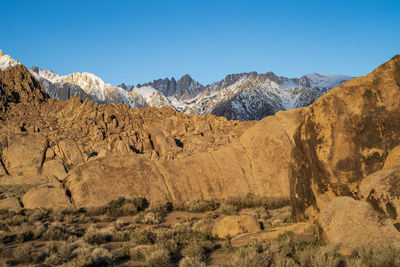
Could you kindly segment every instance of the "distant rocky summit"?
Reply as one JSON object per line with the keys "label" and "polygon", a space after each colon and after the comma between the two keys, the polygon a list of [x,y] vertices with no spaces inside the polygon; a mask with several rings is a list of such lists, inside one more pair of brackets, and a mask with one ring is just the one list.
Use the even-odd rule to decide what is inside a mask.
{"label": "distant rocky summit", "polygon": [[223,80],[204,86],[194,80],[187,73],[178,80],[165,78],[141,85],[131,86],[123,84],[116,86],[104,83],[99,77],[89,73],[74,73],[63,76],[48,70],[33,67],[29,70],[43,85],[47,93],[55,99],[64,100],[68,99],[73,95],[77,95],[84,99],[90,99],[97,103],[116,104],[120,103],[128,105],[133,108],[154,107],[161,107],[168,106],[174,109],[185,113],[202,114],[210,113],[219,116],[242,121],[259,120],[266,116],[274,114],[279,111],[308,106],[321,96],[332,88],[349,80],[353,77],[342,75],[319,74],[315,73],[296,78],[277,77],[274,73],[258,74],[254,72],[228,75]]}

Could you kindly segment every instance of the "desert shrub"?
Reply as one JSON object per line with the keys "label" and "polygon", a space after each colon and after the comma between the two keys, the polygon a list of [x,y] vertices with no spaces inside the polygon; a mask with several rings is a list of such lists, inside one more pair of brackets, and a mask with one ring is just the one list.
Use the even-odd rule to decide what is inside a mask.
{"label": "desert shrub", "polygon": [[221,213],[225,215],[236,215],[238,213],[238,209],[237,206],[230,204],[224,202],[224,203],[221,204],[218,210]]}
{"label": "desert shrub", "polygon": [[131,234],[130,240],[135,244],[140,245],[154,244],[155,243],[155,239],[156,237],[154,233],[148,230],[136,229]]}
{"label": "desert shrub", "polygon": [[258,212],[259,210],[260,214],[260,219],[264,220],[265,225],[274,227],[276,226],[280,226],[281,224],[290,223],[292,222],[292,207],[290,206],[286,206],[281,208],[270,210],[265,210],[265,213],[262,212],[259,207],[256,211]]}
{"label": "desert shrub", "polygon": [[171,261],[176,262],[181,258],[180,251],[181,250],[181,246],[179,243],[172,239],[168,239],[170,240],[156,240],[155,247],[166,250],[168,251]]}
{"label": "desert shrub", "polygon": [[290,199],[288,198],[280,197],[282,198],[264,197],[259,197],[255,196],[252,194],[248,194],[244,197],[231,197],[225,200],[224,202],[225,204],[234,206],[237,209],[250,208],[263,207],[268,210],[282,208],[282,207],[290,205]]}
{"label": "desert shrub", "polygon": [[33,224],[24,223],[19,226],[17,226],[10,228],[10,230],[16,237],[16,241],[19,242],[24,242],[41,238],[44,233],[45,233],[47,228],[44,224],[40,222],[37,222]]}
{"label": "desert shrub", "polygon": [[69,225],[63,224],[59,222],[54,222],[48,226],[47,230],[43,233],[42,238],[45,240],[68,240],[75,237],[80,237],[84,234],[84,230],[81,229],[73,225]]}
{"label": "desert shrub", "polygon": [[21,184],[17,185],[0,185],[0,199],[11,198],[20,198],[27,192],[32,188],[34,187],[34,185],[24,184]]}
{"label": "desert shrub", "polygon": [[346,259],[346,265],[350,267],[354,267],[369,266],[369,267],[378,266],[386,267],[393,266],[400,266],[400,248],[390,247],[379,249],[363,248],[356,251],[354,256]]}
{"label": "desert shrub", "polygon": [[98,229],[94,226],[90,226],[85,233],[83,237],[83,240],[88,243],[93,245],[94,244],[101,244],[113,241],[119,241],[119,236],[116,231],[115,228],[102,229]]}
{"label": "desert shrub", "polygon": [[111,251],[112,255],[112,258],[113,262],[121,260],[130,259],[131,255],[130,249],[131,251],[131,246],[129,245],[124,245],[124,246],[117,248]]}
{"label": "desert shrub", "polygon": [[179,263],[179,267],[205,267],[206,265],[200,258],[194,257],[184,257]]}
{"label": "desert shrub", "polygon": [[134,221],[138,224],[160,224],[164,217],[164,214],[160,214],[152,212],[141,212],[135,217]]}
{"label": "desert shrub", "polygon": [[9,233],[4,231],[0,231],[0,242],[4,244],[10,243],[14,241],[16,239],[16,235],[12,233]]}
{"label": "desert shrub", "polygon": [[110,265],[112,261],[112,257],[111,253],[107,250],[103,248],[93,246],[86,244],[82,244],[72,252],[73,259],[64,266],[106,266]]}
{"label": "desert shrub", "polygon": [[191,200],[193,201],[186,202],[184,205],[184,210],[191,212],[199,213],[208,211],[212,211],[218,208],[218,204],[215,202],[211,200]]}
{"label": "desert shrub", "polygon": [[308,246],[307,249],[297,250],[296,252],[298,260],[302,266],[329,267],[335,267],[343,265],[344,258],[339,254],[336,247],[326,247]]}
{"label": "desert shrub", "polygon": [[207,241],[199,240],[195,240],[195,241],[188,243],[181,251],[182,256],[187,257],[197,258],[204,261],[208,258],[210,252],[211,252],[213,248],[213,244],[211,241],[205,240]]}
{"label": "desert shrub", "polygon": [[146,209],[148,207],[148,203],[146,199],[145,198],[141,198],[127,199],[121,197],[116,200],[111,201],[106,207],[105,206],[106,212],[102,214],[106,214],[112,217],[117,217],[133,215],[137,214],[138,211],[142,211]]}
{"label": "desert shrub", "polygon": [[167,214],[171,211],[172,211],[172,203],[160,200],[152,203],[150,205],[144,212],[140,212],[135,218],[135,223],[142,224],[158,224],[162,222]]}
{"label": "desert shrub", "polygon": [[83,210],[87,217],[102,216],[102,215],[112,219],[117,217],[126,216],[136,215],[139,211],[143,211],[148,207],[148,203],[145,198],[141,198],[127,199],[121,197],[117,199],[109,202],[107,205],[99,207],[91,207]]}
{"label": "desert shrub", "polygon": [[46,256],[44,252],[40,251],[35,251],[34,245],[32,244],[26,244],[22,246],[14,248],[10,256],[18,262],[23,263],[39,263],[43,261],[45,257]]}
{"label": "desert shrub", "polygon": [[33,223],[39,221],[44,222],[48,221],[52,221],[52,212],[54,212],[50,209],[38,208],[34,208],[36,209],[26,209],[23,211],[29,223]]}
{"label": "desert shrub", "polygon": [[153,267],[165,267],[172,266],[171,258],[170,257],[169,253],[166,249],[158,248],[152,251],[151,252],[150,250],[148,255],[145,255],[145,262],[146,266]]}
{"label": "desert shrub", "polygon": [[146,211],[155,213],[163,215],[165,215],[172,211],[173,207],[171,202],[161,200],[157,200],[149,205],[148,209]]}
{"label": "desert shrub", "polygon": [[150,254],[148,252],[153,250],[153,246],[151,245],[137,245],[139,246],[132,247],[130,250],[130,258],[136,261],[144,261],[146,257],[146,255]]}
{"label": "desert shrub", "polygon": [[10,210],[4,209],[0,209],[0,221],[4,221],[5,220],[10,219],[16,215],[17,215],[17,212]]}
{"label": "desert shrub", "polygon": [[87,211],[87,209],[83,208],[66,208],[64,209],[58,209],[53,211],[52,216],[54,221],[69,223],[85,223],[90,222],[93,220],[92,219]]}
{"label": "desert shrub", "polygon": [[20,225],[25,222],[27,222],[27,218],[23,214],[15,213],[12,216],[12,213],[8,213],[11,215],[7,218],[2,220],[3,223],[7,226],[16,226]]}
{"label": "desert shrub", "polygon": [[73,259],[73,256],[74,258],[73,252],[79,245],[78,243],[74,243],[60,242],[53,241],[53,242],[48,243],[45,248],[46,251],[49,256],[44,260],[44,264],[48,266],[55,266],[60,265]]}
{"label": "desert shrub", "polygon": [[250,246],[246,247],[239,248],[239,250],[232,255],[231,260],[231,264],[234,266],[247,266],[258,267],[271,266],[273,262],[273,256],[271,252],[267,250],[260,249],[259,247],[255,246]]}

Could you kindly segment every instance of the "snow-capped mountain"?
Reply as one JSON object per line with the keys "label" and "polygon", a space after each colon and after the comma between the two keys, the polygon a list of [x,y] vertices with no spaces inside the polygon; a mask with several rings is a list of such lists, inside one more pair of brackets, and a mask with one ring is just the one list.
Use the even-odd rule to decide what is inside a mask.
{"label": "snow-capped mountain", "polygon": [[13,67],[13,66],[21,64],[19,61],[15,60],[11,57],[9,55],[5,55],[1,49],[0,50],[0,71],[1,71],[8,68]]}
{"label": "snow-capped mountain", "polygon": [[204,86],[194,80],[188,75],[182,76],[179,80],[165,78],[141,85],[133,86],[126,85],[114,86],[110,84],[106,84],[103,80],[91,73],[73,73],[63,76],[48,70],[32,67],[31,71],[44,86],[47,92],[51,97],[64,100],[69,98],[73,95],[77,95],[85,99],[91,99],[96,103],[115,104],[122,103],[137,108],[152,106],[156,107],[169,106],[180,112],[201,114],[210,113],[232,119],[243,120],[259,120],[266,116],[271,115],[281,110],[285,110],[307,106],[329,90],[353,78],[345,75],[321,74],[316,73],[305,75],[299,78],[289,78],[278,76],[271,72],[260,74],[253,72],[227,75],[223,80]]}
{"label": "snow-capped mountain", "polygon": [[101,79],[95,75],[87,72],[79,73],[80,72],[73,73],[63,76],[49,70],[41,69],[37,67],[33,67],[29,70],[42,84],[49,96],[57,99],[64,100],[68,99],[73,95],[77,95],[84,99],[88,98],[99,104],[120,104],[118,103],[126,104],[134,108],[138,108],[147,107],[148,105],[146,101],[142,95],[135,92],[129,92],[119,87],[107,84]]}
{"label": "snow-capped mountain", "polygon": [[280,77],[271,72],[264,74],[259,74],[255,72],[250,73],[230,74],[220,81],[204,86],[196,82],[188,75],[183,76],[177,83],[174,79],[164,79],[141,85],[135,87],[131,86],[122,85],[123,88],[132,92],[134,91],[140,94],[144,91],[154,92],[155,91],[163,92],[174,108],[180,112],[201,114],[210,113],[216,115],[223,116],[229,119],[246,120],[259,120],[268,115],[271,115],[281,110],[285,110],[307,106],[329,90],[353,78],[345,75],[321,74],[314,73],[306,75],[299,78],[292,78]]}

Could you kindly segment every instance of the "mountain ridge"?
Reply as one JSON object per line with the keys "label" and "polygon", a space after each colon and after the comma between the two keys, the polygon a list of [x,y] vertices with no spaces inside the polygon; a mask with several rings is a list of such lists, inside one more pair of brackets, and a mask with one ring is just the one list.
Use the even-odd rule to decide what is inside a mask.
{"label": "mountain ridge", "polygon": [[[116,86],[106,83],[99,77],[91,73],[85,72],[76,72],[65,75],[60,75],[54,71],[33,67],[29,70],[43,86],[50,97],[61,100],[66,100],[75,95],[85,99],[89,99],[98,104],[126,104],[132,108],[157,107],[169,106],[177,111],[186,113],[203,114],[209,113],[230,119],[244,121],[261,119],[268,115],[272,115],[279,111],[308,106],[329,90],[353,78],[346,75],[312,73],[296,78],[290,78],[279,76],[272,72],[261,73],[253,72],[247,72],[227,75],[221,80],[205,85],[195,81],[188,73],[177,79],[173,78],[163,78],[135,86],[123,84]],[[6,55],[0,57],[10,64],[16,64],[12,58]]]}

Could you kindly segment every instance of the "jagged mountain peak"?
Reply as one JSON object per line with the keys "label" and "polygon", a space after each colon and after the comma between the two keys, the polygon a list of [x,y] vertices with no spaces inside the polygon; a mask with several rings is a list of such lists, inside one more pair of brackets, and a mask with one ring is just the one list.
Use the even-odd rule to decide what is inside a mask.
{"label": "jagged mountain peak", "polygon": [[4,54],[2,50],[0,50],[0,71],[7,69],[16,65],[20,65],[21,63],[18,61],[12,58],[11,56]]}
{"label": "jagged mountain peak", "polygon": [[[350,76],[312,73],[298,78],[290,78],[279,76],[272,72],[258,73],[254,71],[227,75],[221,80],[205,86],[195,80],[188,74],[184,74],[177,81],[174,77],[159,79],[142,85],[134,86],[123,84],[119,86],[114,86],[105,82],[99,77],[94,74],[86,72],[76,72],[65,75],[60,75],[55,72],[37,67],[32,67],[30,71],[42,84],[49,95],[54,98],[65,100],[76,94],[84,99],[92,99],[95,103],[116,104],[120,103],[126,104],[133,108],[152,106],[156,107],[169,106],[181,112],[201,114],[210,113],[215,115],[224,116],[229,119],[248,120],[259,120],[268,115],[272,115],[278,111],[306,106],[312,103],[320,96],[332,88],[352,78]],[[1,56],[1,60],[7,56]]]}

